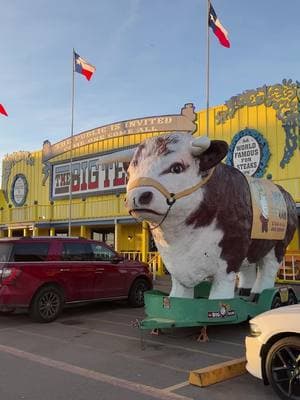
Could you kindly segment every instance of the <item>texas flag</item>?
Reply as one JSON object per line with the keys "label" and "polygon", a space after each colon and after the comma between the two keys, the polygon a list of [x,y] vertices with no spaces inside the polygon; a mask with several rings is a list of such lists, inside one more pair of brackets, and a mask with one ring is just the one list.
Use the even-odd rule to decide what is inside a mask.
{"label": "texas flag", "polygon": [[92,76],[96,69],[93,65],[90,64],[76,53],[75,51],[74,53],[75,71],[85,76],[87,80],[90,80]]}
{"label": "texas flag", "polygon": [[230,43],[228,39],[228,33],[223,26],[218,18],[212,5],[213,4],[210,4],[209,17],[208,23],[211,28],[218,39],[221,45],[228,48],[230,47]]}
{"label": "texas flag", "polygon": [[1,103],[0,106],[0,113],[6,116],[8,116],[8,115],[5,109]]}

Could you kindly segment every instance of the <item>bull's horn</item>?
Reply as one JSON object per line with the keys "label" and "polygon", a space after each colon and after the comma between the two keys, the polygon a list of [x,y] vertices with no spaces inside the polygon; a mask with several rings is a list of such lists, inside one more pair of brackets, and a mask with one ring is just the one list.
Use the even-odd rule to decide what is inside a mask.
{"label": "bull's horn", "polygon": [[110,164],[114,162],[130,162],[136,149],[137,148],[131,148],[125,150],[114,152],[101,156],[98,160],[97,165],[102,164],[100,165],[106,164]]}
{"label": "bull's horn", "polygon": [[209,148],[210,144],[210,139],[206,136],[202,136],[193,140],[192,144],[191,145],[191,152],[193,156],[198,156],[202,153]]}

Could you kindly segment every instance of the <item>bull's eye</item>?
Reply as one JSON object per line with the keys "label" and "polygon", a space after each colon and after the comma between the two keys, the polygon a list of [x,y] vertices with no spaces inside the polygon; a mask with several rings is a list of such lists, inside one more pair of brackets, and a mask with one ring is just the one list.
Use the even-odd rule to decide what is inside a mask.
{"label": "bull's eye", "polygon": [[172,164],[169,170],[172,173],[179,174],[185,170],[185,169],[184,165],[178,162],[173,164]]}

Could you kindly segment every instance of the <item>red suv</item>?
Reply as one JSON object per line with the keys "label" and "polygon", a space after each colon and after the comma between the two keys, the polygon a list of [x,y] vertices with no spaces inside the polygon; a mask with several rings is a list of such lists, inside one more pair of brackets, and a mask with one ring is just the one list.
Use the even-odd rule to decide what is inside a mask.
{"label": "red suv", "polygon": [[144,305],[144,291],[152,289],[152,278],[147,264],[135,261],[126,260],[102,242],[81,238],[59,237],[36,237],[32,238],[14,238],[0,239],[0,312],[12,312],[17,308],[24,307],[29,309],[30,316],[35,320],[41,322],[50,322],[57,318],[65,305],[69,304],[89,301],[127,299],[132,306],[137,307]]}

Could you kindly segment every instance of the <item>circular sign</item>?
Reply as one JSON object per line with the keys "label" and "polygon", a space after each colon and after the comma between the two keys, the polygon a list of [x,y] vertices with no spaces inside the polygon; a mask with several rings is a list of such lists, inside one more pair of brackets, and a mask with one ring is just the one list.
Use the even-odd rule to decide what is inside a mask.
{"label": "circular sign", "polygon": [[16,207],[22,206],[25,202],[27,197],[28,190],[28,186],[26,177],[23,174],[19,174],[14,177],[11,189],[11,199],[13,203]]}
{"label": "circular sign", "polygon": [[255,138],[249,135],[245,135],[238,140],[233,150],[233,166],[238,169],[246,175],[253,176],[257,170],[259,166],[261,157],[261,152],[259,144]]}
{"label": "circular sign", "polygon": [[241,171],[245,175],[259,177],[263,176],[270,156],[269,148],[265,139],[256,131],[252,129],[245,129],[234,136],[228,152],[227,160],[227,164],[233,166]]}

